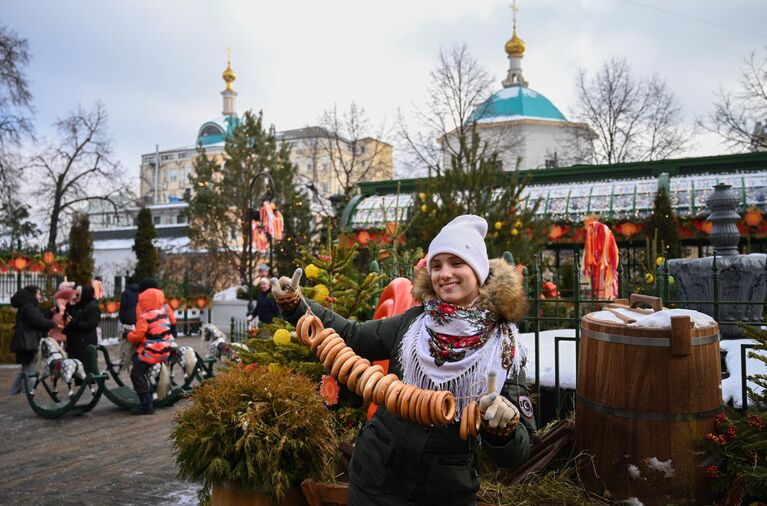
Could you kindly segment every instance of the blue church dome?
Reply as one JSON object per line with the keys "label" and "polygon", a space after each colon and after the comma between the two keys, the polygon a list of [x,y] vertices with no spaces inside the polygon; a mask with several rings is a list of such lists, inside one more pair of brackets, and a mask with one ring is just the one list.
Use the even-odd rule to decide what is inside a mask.
{"label": "blue church dome", "polygon": [[225,142],[227,136],[230,135],[233,129],[238,124],[238,118],[233,115],[229,116],[222,116],[203,123],[199,130],[196,145],[208,146]]}
{"label": "blue church dome", "polygon": [[488,123],[522,119],[542,119],[554,121],[567,121],[564,115],[544,95],[524,86],[511,86],[503,89],[494,94],[486,101],[475,109],[469,117],[468,122]]}

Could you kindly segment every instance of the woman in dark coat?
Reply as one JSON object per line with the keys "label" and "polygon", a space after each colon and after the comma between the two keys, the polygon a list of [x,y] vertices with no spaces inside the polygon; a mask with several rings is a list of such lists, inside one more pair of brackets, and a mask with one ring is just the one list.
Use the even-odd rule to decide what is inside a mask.
{"label": "woman in dark coat", "polygon": [[[359,434],[350,464],[350,482],[348,500],[349,506],[474,506],[479,485],[475,453],[478,447],[499,467],[514,467],[529,459],[532,434],[536,429],[532,406],[526,387],[524,348],[517,346],[518,330],[515,323],[526,314],[527,296],[520,276],[504,259],[488,259],[484,240],[487,230],[486,219],[466,214],[450,221],[430,243],[424,268],[416,270],[412,296],[424,304],[392,317],[362,322],[348,320],[313,301],[301,301],[298,287],[301,271],[297,271],[293,278],[272,279],[272,291],[285,319],[294,324],[307,310],[306,303],[325,328],[333,328],[354,352],[370,361],[390,359],[389,372],[397,375],[406,385],[431,390],[448,390],[455,395],[457,406],[455,422],[446,426],[425,426],[396,415],[382,404]],[[482,424],[478,438],[460,439],[461,407],[478,398]],[[501,379],[502,390],[496,392],[490,379],[492,374]]]}
{"label": "woman in dark coat", "polygon": [[275,300],[271,296],[271,290],[270,281],[266,278],[261,277],[259,281],[259,290],[254,301],[255,305],[248,314],[249,318],[258,317],[258,324],[271,324],[275,316],[279,315],[279,310]]}
{"label": "woman in dark coat", "polygon": [[21,393],[21,381],[22,373],[33,374],[35,370],[35,359],[40,339],[46,336],[49,329],[55,326],[53,320],[44,316],[38,307],[39,303],[43,301],[42,293],[37,286],[30,285],[15,293],[11,298],[11,305],[17,310],[15,331],[11,344],[11,351],[16,352],[16,363],[23,365],[11,387],[10,394],[15,395]]}
{"label": "woman in dark coat", "polygon": [[95,297],[95,290],[91,285],[82,287],[79,301],[73,305],[68,305],[65,317],[66,324],[63,331],[67,338],[67,351],[69,358],[78,359],[83,363],[86,373],[97,372],[92,370],[87,350],[88,345],[97,345],[97,330],[101,315],[99,307]]}

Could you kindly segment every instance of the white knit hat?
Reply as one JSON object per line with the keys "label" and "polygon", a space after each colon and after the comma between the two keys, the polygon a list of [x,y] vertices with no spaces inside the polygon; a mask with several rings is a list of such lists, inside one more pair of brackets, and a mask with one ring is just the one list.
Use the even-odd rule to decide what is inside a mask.
{"label": "white knit hat", "polygon": [[480,286],[483,285],[489,274],[489,261],[484,240],[488,226],[485,219],[475,215],[462,215],[454,219],[446,225],[442,229],[430,243],[426,259],[427,269],[431,270],[431,260],[437,255],[443,253],[449,253],[457,256],[464,260],[474,271],[479,281]]}

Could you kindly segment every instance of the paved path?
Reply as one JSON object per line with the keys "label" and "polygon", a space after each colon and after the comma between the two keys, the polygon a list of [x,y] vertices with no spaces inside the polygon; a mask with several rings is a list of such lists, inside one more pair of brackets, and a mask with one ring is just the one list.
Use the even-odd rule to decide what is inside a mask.
{"label": "paved path", "polygon": [[[173,425],[173,415],[191,401],[183,399],[173,406],[159,410],[153,416],[133,416],[115,406],[103,396],[96,407],[90,412],[81,416],[66,416],[52,421],[34,415],[24,395],[9,396],[7,392],[19,366],[0,366],[0,505],[197,505],[196,493],[200,485],[179,480],[169,438]],[[200,338],[182,338],[178,340],[179,344],[191,344],[201,352]],[[112,357],[117,356],[117,347],[110,348]],[[90,397],[87,391],[82,398]]]}

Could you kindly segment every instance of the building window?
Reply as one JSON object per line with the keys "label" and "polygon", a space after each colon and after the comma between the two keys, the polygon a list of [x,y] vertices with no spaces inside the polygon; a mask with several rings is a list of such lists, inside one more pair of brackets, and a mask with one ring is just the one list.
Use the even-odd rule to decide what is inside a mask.
{"label": "building window", "polygon": [[182,214],[178,214],[176,218],[176,223],[178,224],[182,224],[186,223],[186,216]]}
{"label": "building window", "polygon": [[176,182],[177,180],[177,172],[175,168],[171,168],[169,171],[169,178],[170,182]]}
{"label": "building window", "polygon": [[153,223],[154,225],[158,225],[161,224],[161,217],[159,216],[153,216]]}

